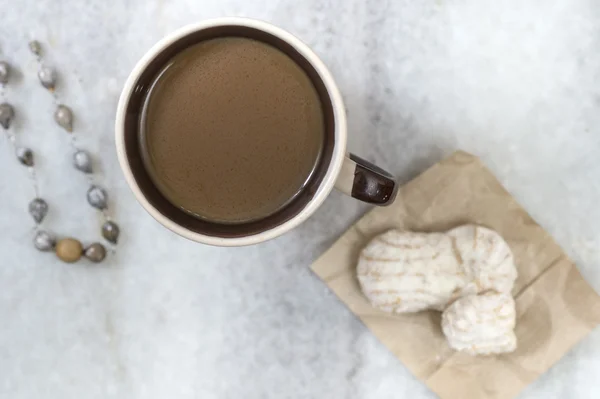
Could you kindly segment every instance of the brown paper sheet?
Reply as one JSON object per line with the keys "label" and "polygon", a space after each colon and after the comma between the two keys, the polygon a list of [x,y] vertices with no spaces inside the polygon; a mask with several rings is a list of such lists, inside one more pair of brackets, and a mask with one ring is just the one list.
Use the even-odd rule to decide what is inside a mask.
{"label": "brown paper sheet", "polygon": [[[387,208],[377,208],[367,214],[353,226],[325,253],[313,264],[312,269],[414,375],[423,381],[442,399],[512,399],[527,385],[548,369],[600,322],[600,298],[581,276],[574,264],[554,241],[524,210],[475,156],[458,151],[401,188],[395,203]],[[476,223],[496,230],[505,238],[513,251],[519,274],[513,293],[516,297],[518,349],[514,353],[490,357],[472,357],[449,349],[440,327],[440,313],[434,311],[407,315],[390,315],[372,308],[360,291],[355,271],[358,253],[372,237],[393,227],[417,231],[444,231],[464,223]]]}

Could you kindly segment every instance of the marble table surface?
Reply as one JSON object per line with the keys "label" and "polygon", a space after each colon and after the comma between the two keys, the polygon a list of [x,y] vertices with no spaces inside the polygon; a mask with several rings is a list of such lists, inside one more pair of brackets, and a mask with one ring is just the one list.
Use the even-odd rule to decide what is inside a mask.
{"label": "marble table surface", "polygon": [[[282,26],[313,46],[335,75],[347,103],[351,150],[393,171],[404,182],[458,148],[480,155],[511,192],[574,258],[590,284],[600,291],[600,85],[600,9],[594,0],[521,1],[441,0],[256,0],[133,0],[125,2],[61,0],[0,0],[0,57],[19,68],[15,82],[5,94],[21,113],[16,125],[20,141],[36,150],[41,191],[52,206],[46,225],[89,241],[98,237],[99,218],[85,203],[86,181],[70,167],[67,136],[53,125],[51,100],[35,81],[36,65],[26,46],[33,37],[47,44],[48,61],[62,71],[61,99],[71,105],[78,119],[79,144],[99,156],[99,182],[109,191],[112,215],[124,229],[118,252],[102,265],[66,265],[31,248],[32,224],[25,207],[33,194],[26,173],[16,164],[5,136],[0,139],[0,325],[0,398],[257,398],[434,398],[309,271],[308,265],[369,207],[334,192],[315,216],[293,232],[258,246],[233,249],[214,248],[189,242],[160,227],[135,201],[118,167],[114,146],[113,127],[118,94],[130,69],[147,48],[165,34],[185,24],[211,17],[230,15],[256,17]],[[521,394],[520,398],[600,398],[600,329],[596,331]]]}

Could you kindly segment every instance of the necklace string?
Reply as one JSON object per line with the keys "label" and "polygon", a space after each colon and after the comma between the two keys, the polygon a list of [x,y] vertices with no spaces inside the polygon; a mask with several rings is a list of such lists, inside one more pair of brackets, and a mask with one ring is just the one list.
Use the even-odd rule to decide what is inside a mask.
{"label": "necklace string", "polygon": [[[35,196],[28,206],[28,210],[35,223],[33,244],[37,250],[45,252],[54,252],[59,259],[67,263],[75,262],[83,257],[95,263],[102,262],[105,258],[107,252],[104,244],[100,242],[95,242],[85,247],[78,239],[67,237],[57,239],[43,227],[43,222],[50,208],[47,201],[41,197],[35,169],[35,160],[34,153],[30,148],[19,145],[17,136],[14,131],[13,121],[16,115],[15,108],[5,100],[5,89],[11,77],[11,67],[6,61],[0,61],[0,125],[4,130],[17,159],[23,166],[27,167]],[[74,168],[85,175],[89,187],[86,193],[87,202],[101,214],[102,222],[100,230],[102,236],[114,251],[120,232],[120,228],[110,217],[108,211],[108,196],[106,190],[96,183],[93,174],[94,169],[91,155],[77,144],[76,136],[74,132],[74,116],[70,107],[60,103],[56,90],[58,81],[56,71],[51,67],[44,64],[42,57],[42,45],[36,40],[29,43],[29,48],[36,58],[38,66],[38,78],[42,86],[51,94],[55,108],[54,119],[57,125],[69,134],[69,140]]]}

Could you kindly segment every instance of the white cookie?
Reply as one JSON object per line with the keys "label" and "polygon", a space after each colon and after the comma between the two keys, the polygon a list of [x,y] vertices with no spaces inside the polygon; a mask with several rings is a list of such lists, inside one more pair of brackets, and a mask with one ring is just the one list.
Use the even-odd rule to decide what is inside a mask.
{"label": "white cookie", "polygon": [[502,293],[486,293],[486,294],[466,296],[457,300],[442,313],[442,329],[450,346],[456,350],[463,351],[471,355],[487,355],[511,352],[515,350],[517,345],[514,330],[516,319],[515,302],[510,294]]}
{"label": "white cookie", "polygon": [[455,250],[460,255],[461,270],[470,278],[470,282],[464,289],[463,295],[490,291],[510,293],[513,287],[517,276],[517,272],[512,253],[506,241],[495,231],[477,225],[464,225],[451,230],[446,233],[452,238]]}
{"label": "white cookie", "polygon": [[445,233],[418,233],[395,230],[390,230],[372,240],[361,252],[357,268],[357,274],[362,290],[373,306],[384,311],[397,313],[416,312],[430,308],[442,310],[451,299],[456,298],[458,292],[468,283],[468,279],[462,271],[452,248],[452,239]]}
{"label": "white cookie", "polygon": [[443,310],[449,303],[460,297],[490,291],[510,293],[517,275],[512,254],[509,247],[499,234],[489,229],[473,225],[466,225],[451,230],[446,233],[418,233],[406,231],[391,230],[374,238],[361,252],[357,268],[358,279],[362,290],[373,306],[384,311],[395,313],[416,312],[427,309]]}

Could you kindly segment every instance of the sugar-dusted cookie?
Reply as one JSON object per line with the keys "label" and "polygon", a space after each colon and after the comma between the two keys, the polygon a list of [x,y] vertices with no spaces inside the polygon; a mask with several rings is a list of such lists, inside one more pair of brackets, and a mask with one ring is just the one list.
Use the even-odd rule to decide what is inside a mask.
{"label": "sugar-dusted cookie", "polygon": [[515,302],[510,294],[504,293],[489,293],[467,296],[457,300],[442,313],[442,329],[450,346],[454,349],[473,355],[487,355],[511,352],[516,349],[516,337],[513,330],[516,322]]}
{"label": "sugar-dusted cookie", "polygon": [[431,308],[443,310],[448,302],[457,297],[469,280],[462,270],[458,258],[453,250],[453,242],[449,235],[442,233],[419,233],[395,230],[391,230],[374,238],[361,252],[357,268],[357,274],[362,290],[373,306],[384,311],[396,313],[415,312]]}
{"label": "sugar-dusted cookie", "polygon": [[460,297],[489,291],[510,293],[517,275],[512,253],[508,245],[499,234],[489,229],[474,225],[465,225],[453,229],[445,233],[423,233],[395,230],[388,231],[374,238],[361,252],[357,268],[357,275],[362,290],[373,306],[384,311],[395,313],[416,312],[427,309],[442,310],[453,301]]}

